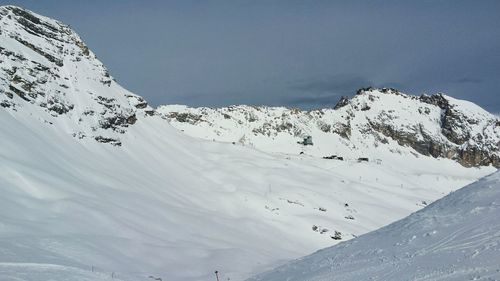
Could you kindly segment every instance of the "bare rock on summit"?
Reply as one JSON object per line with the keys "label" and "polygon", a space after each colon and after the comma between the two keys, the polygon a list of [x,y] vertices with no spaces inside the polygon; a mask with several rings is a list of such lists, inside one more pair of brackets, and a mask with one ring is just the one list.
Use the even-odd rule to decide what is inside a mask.
{"label": "bare rock on summit", "polygon": [[79,36],[67,25],[16,6],[0,6],[0,104],[3,109],[13,111],[27,111],[39,117],[49,125],[57,122],[68,123],[68,133],[81,139],[88,136],[95,140],[108,139],[119,140],[119,134],[125,133],[128,126],[135,124],[139,117],[149,115],[146,111],[152,110],[142,98],[127,91],[117,84],[104,66],[89,49]]}
{"label": "bare rock on summit", "polygon": [[391,88],[370,88],[362,88],[351,98],[342,97],[335,107],[308,111],[278,107],[269,107],[235,106],[223,108],[191,108],[184,106],[161,106],[157,111],[170,121],[173,126],[195,137],[225,141],[239,141],[265,150],[289,153],[299,153],[302,149],[300,145],[293,145],[306,136],[313,136],[315,146],[308,149],[308,154],[322,156],[343,153],[350,154],[351,158],[363,157],[370,153],[373,159],[384,150],[394,153],[408,153],[438,158],[446,158],[454,160],[467,167],[492,165],[500,168],[500,120],[475,104],[438,93],[433,95],[412,96]]}

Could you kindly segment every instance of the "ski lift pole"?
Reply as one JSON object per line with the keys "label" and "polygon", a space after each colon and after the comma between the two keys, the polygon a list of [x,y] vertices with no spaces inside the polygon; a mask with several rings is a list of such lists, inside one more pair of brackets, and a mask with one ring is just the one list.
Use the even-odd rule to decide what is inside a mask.
{"label": "ski lift pole", "polygon": [[219,281],[219,278],[218,273],[220,273],[216,270],[215,272],[216,278],[217,281]]}

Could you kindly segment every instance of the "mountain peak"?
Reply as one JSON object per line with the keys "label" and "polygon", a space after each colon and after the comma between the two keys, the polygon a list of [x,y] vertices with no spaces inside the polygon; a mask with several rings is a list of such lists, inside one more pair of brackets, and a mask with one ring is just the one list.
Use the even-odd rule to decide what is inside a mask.
{"label": "mountain peak", "polygon": [[[51,62],[59,66],[63,66],[63,61],[59,55],[63,44],[71,44],[77,46],[79,51],[76,55],[90,56],[90,52],[88,48],[74,31],[68,26],[60,22],[37,14],[25,9],[15,6],[2,6],[0,9],[0,18],[2,22],[2,29],[9,34],[9,36],[41,55]],[[26,40],[32,39],[35,37],[46,43],[53,45],[56,49],[51,50],[42,48],[48,46],[40,46],[40,40]],[[33,35],[30,37],[26,38],[27,34]]]}
{"label": "mountain peak", "polygon": [[102,142],[108,142],[116,145],[120,145],[119,135],[125,132],[127,127],[135,123],[139,115],[144,116],[153,112],[144,99],[125,90],[116,83],[107,70],[75,32],[67,25],[16,6],[1,6],[0,11],[0,60],[2,64],[0,71],[0,106],[18,114],[30,114],[35,115],[46,124],[63,123],[68,132],[79,139],[89,137]]}
{"label": "mountain peak", "polygon": [[[355,159],[359,157],[382,158],[389,153],[404,153],[418,157],[422,155],[437,158],[446,158],[454,160],[467,167],[489,165],[500,167],[500,132],[499,119],[473,103],[455,99],[441,93],[431,95],[413,96],[392,88],[365,88],[357,91],[353,98],[342,97],[333,109],[327,108],[309,111],[300,111],[284,108],[260,107],[232,107],[212,109],[171,106],[160,107],[158,111],[176,127],[192,136],[221,141],[236,142],[255,146],[260,149],[270,151],[297,154],[302,152],[321,157],[335,155]],[[297,143],[307,136],[313,136],[314,147],[304,147]]]}

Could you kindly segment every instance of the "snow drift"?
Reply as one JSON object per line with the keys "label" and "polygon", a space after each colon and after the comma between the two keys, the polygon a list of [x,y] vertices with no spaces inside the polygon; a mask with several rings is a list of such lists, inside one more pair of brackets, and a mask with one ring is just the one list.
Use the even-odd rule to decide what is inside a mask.
{"label": "snow drift", "polygon": [[361,280],[500,280],[500,172],[496,172],[435,202],[424,209],[386,227],[341,244],[317,252],[311,255],[289,263],[262,275],[248,280],[271,281],[289,280],[287,281]]}

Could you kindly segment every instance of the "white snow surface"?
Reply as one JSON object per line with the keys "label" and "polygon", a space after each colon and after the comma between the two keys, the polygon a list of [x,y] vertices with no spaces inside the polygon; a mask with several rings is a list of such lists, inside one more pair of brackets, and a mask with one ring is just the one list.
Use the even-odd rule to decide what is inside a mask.
{"label": "white snow surface", "polygon": [[43,280],[56,281],[76,281],[74,280],[83,281],[120,281],[119,277],[115,277],[115,273],[103,273],[90,270],[58,265],[50,264],[26,263],[0,263],[0,271],[2,274],[0,277],[2,281],[38,281]]}
{"label": "white snow surface", "polygon": [[[28,12],[39,19],[28,29],[20,25],[20,19],[26,17],[19,8],[8,6],[0,9],[0,162],[0,280],[108,280],[113,272],[115,280],[151,280],[149,276],[182,281],[214,279],[213,270],[220,270],[222,280],[240,280],[284,262],[379,228],[420,209],[427,204],[495,170],[491,167],[466,168],[451,160],[411,156],[386,150],[379,153],[382,162],[333,161],[306,154],[260,151],[250,146],[210,141],[189,137],[175,129],[140,98],[125,90],[109,77],[105,69],[74,32],[62,23]],[[335,231],[339,231],[341,240],[332,240]]]}
{"label": "white snow surface", "polygon": [[[453,161],[428,158],[407,159],[399,155],[381,164],[326,160],[311,157],[264,153],[242,146],[192,139],[180,133],[158,116],[144,117],[121,136],[123,145],[119,147],[98,143],[91,139],[77,139],[57,125],[57,118],[51,126],[32,117],[36,112],[15,112],[0,110],[0,193],[0,263],[42,263],[89,270],[93,266],[101,273],[116,272],[118,278],[133,280],[151,275],[177,280],[199,280],[212,278],[214,269],[221,271],[223,277],[238,280],[287,260],[338,243],[330,237],[336,231],[341,232],[343,240],[374,230],[421,208],[426,204],[490,172],[493,168],[467,169]],[[25,273],[23,267],[17,272],[0,267],[0,276],[12,276],[17,278]],[[318,231],[312,231],[313,224],[319,227]],[[321,234],[322,228],[330,231]]]}
{"label": "white snow surface", "polygon": [[500,172],[496,172],[433,203],[422,210],[379,230],[374,231],[357,238],[317,252],[311,255],[286,264],[272,271],[247,280],[258,281],[281,281],[368,280],[490,280],[500,280]]}

